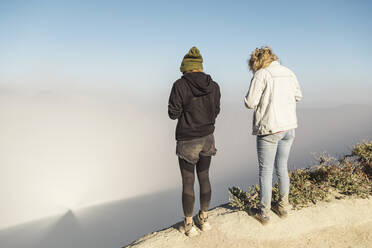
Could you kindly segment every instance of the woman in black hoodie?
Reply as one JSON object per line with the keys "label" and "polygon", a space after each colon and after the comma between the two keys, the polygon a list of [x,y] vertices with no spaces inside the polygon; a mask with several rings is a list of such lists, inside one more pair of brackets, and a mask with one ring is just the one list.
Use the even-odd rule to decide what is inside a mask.
{"label": "woman in black hoodie", "polygon": [[171,119],[178,119],[176,130],[176,136],[177,144],[176,153],[179,158],[179,164],[181,172],[183,185],[182,198],[182,202],[185,218],[184,222],[185,234],[189,236],[193,236],[198,234],[193,224],[192,217],[195,198],[194,192],[195,166],[200,187],[200,207],[201,209],[195,219],[196,223],[202,231],[212,228],[207,220],[207,212],[209,207],[211,196],[211,188],[209,178],[209,169],[212,156],[216,154],[215,144],[213,135],[215,120],[220,111],[220,92],[218,84],[211,79],[210,75],[204,73],[202,64],[203,59],[199,51],[196,47],[192,47],[184,57],[180,69],[184,75],[174,83],[171,92],[168,105],[168,114]]}

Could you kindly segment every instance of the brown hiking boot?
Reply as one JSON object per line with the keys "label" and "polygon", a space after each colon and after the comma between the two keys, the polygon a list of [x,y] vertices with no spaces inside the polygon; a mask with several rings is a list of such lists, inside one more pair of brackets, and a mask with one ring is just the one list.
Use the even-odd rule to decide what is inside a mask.
{"label": "brown hiking boot", "polygon": [[276,213],[279,217],[284,218],[288,216],[288,214],[287,210],[289,207],[288,197],[284,197],[286,196],[279,198],[279,201],[272,206],[272,211]]}
{"label": "brown hiking boot", "polygon": [[256,208],[253,214],[254,219],[255,218],[263,224],[261,225],[267,225],[269,223],[270,219],[269,215],[268,215],[267,211],[261,208],[258,208],[257,210]]}
{"label": "brown hiking boot", "polygon": [[283,207],[279,205],[281,204],[277,203],[272,207],[272,211],[278,215],[279,217],[284,218],[288,216],[288,213],[284,207]]}
{"label": "brown hiking boot", "polygon": [[186,224],[186,220],[184,220],[183,226],[185,235],[187,235],[189,237],[193,237],[198,235],[199,234],[195,227],[193,222],[188,224]]}
{"label": "brown hiking boot", "polygon": [[208,221],[208,217],[204,218],[203,219],[202,215],[200,211],[199,212],[195,217],[195,224],[201,229],[199,230],[206,231],[211,230],[212,228],[209,222]]}

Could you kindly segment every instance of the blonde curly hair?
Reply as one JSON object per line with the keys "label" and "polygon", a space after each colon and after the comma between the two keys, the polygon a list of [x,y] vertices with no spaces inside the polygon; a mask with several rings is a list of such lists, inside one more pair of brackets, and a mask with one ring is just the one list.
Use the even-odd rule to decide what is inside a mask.
{"label": "blonde curly hair", "polygon": [[255,72],[260,69],[263,68],[267,67],[271,62],[278,60],[278,58],[273,52],[271,48],[267,46],[265,46],[260,48],[256,48],[252,53],[250,58],[248,62],[250,70],[254,72]]}

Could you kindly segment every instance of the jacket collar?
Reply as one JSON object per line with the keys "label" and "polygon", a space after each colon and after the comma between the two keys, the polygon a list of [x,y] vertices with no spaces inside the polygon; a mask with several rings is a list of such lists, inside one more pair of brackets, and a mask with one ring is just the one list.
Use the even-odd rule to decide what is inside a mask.
{"label": "jacket collar", "polygon": [[279,65],[280,64],[279,61],[273,61],[273,63],[272,61],[270,65]]}

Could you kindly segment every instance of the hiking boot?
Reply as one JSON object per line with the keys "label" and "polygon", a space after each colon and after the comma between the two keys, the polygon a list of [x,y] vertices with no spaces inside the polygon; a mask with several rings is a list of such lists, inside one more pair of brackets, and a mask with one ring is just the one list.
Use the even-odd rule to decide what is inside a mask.
{"label": "hiking boot", "polygon": [[270,218],[267,213],[267,211],[261,208],[258,208],[254,214],[253,216],[264,225],[268,224],[270,220]]}
{"label": "hiking boot", "polygon": [[282,197],[281,197],[277,203],[272,206],[273,213],[274,211],[279,217],[284,218],[288,216],[288,214],[287,210],[289,207],[288,197],[284,197],[286,196]]}
{"label": "hiking boot", "polygon": [[185,220],[184,223],[184,227],[185,235],[187,235],[189,237],[193,237],[198,235],[199,234],[195,227],[193,222],[188,224],[187,225]]}
{"label": "hiking boot", "polygon": [[288,216],[288,213],[285,208],[278,203],[277,203],[272,207],[272,211],[277,214],[280,218],[284,218]]}
{"label": "hiking boot", "polygon": [[206,231],[211,230],[212,228],[209,222],[208,221],[208,217],[204,218],[202,216],[201,212],[199,211],[200,212],[196,215],[195,220],[195,224],[201,229],[199,230]]}

